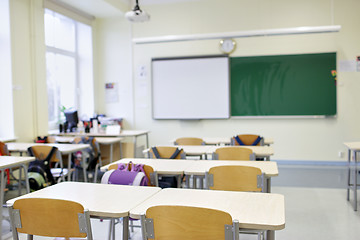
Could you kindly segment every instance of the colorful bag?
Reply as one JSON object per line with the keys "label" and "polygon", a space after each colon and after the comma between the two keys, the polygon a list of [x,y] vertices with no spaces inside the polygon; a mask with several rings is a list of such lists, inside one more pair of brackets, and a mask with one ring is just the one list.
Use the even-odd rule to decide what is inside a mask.
{"label": "colorful bag", "polygon": [[130,161],[127,165],[122,163],[118,164],[118,168],[105,172],[101,180],[101,183],[106,184],[132,185],[133,186],[148,186],[149,181],[147,177],[143,168],[144,164],[134,164]]}

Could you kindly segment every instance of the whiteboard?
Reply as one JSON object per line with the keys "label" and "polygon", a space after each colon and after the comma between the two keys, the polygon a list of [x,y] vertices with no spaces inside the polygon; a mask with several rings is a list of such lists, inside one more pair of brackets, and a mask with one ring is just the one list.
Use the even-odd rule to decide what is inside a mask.
{"label": "whiteboard", "polygon": [[230,114],[229,79],[229,57],[221,56],[190,57],[184,58],[164,58],[152,59],[152,107],[154,119],[220,119],[229,118]]}

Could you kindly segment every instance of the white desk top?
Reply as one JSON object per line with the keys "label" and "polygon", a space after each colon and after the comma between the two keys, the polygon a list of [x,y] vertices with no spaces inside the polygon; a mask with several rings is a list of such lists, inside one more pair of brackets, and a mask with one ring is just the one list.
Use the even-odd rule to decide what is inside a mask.
{"label": "white desk top", "polygon": [[63,136],[85,136],[104,137],[136,137],[142,135],[148,134],[151,131],[147,130],[121,130],[119,134],[115,134],[97,133],[80,133],[76,132],[62,133],[56,133],[56,135]]}
{"label": "white desk top", "polygon": [[9,142],[13,142],[17,140],[17,138],[0,138],[0,142],[8,143]]}
{"label": "white desk top", "polygon": [[[99,137],[95,139],[99,144],[110,145],[108,144],[113,144],[119,142],[120,142],[125,138],[119,137]],[[57,142],[62,143],[69,143],[73,142],[73,141],[75,137],[73,136],[56,136],[55,139]]]}
{"label": "white desk top", "polygon": [[[179,148],[181,148],[185,151],[186,155],[193,155],[212,154],[218,148],[223,146],[202,145],[195,146],[187,145],[175,145]],[[268,157],[274,154],[274,151],[272,147],[266,146],[235,146],[238,147],[243,147],[247,148],[252,149],[256,156],[259,157]],[[151,149],[146,149],[145,151],[144,149],[144,154],[148,154],[146,153]]]}
{"label": "white desk top", "polygon": [[10,156],[0,156],[0,169],[12,168],[12,167],[27,163],[35,160],[35,158],[33,157],[28,157]]}
{"label": "white desk top", "polygon": [[265,175],[267,177],[271,177],[278,176],[279,173],[277,164],[276,162],[266,161],[236,161],[230,160],[232,161],[216,160],[192,160],[192,163],[186,166],[184,172],[187,175],[205,175],[205,172],[209,171],[210,167],[223,166],[233,165],[240,166],[250,166],[259,168]]}
{"label": "white desk top", "polygon": [[353,151],[359,151],[360,149],[360,142],[345,142],[344,145],[348,148]]}
{"label": "white desk top", "polygon": [[285,209],[284,196],[279,194],[261,193],[238,192],[228,191],[186,189],[168,188],[162,190],[130,211],[130,217],[137,219],[139,219],[141,214],[145,213],[148,208],[152,206],[163,205],[176,205],[200,207],[215,209],[227,212],[232,216],[233,220],[238,219],[240,228],[270,230],[282,230],[285,226]]}
{"label": "white desk top", "polygon": [[17,143],[7,143],[7,145],[9,152],[27,152],[27,149],[32,146],[40,145],[44,145],[53,146],[57,147],[59,151],[63,154],[67,154],[83,150],[90,147],[90,145],[86,144],[54,144],[34,143],[21,143],[15,142]]}
{"label": "white desk top", "polygon": [[129,211],[154,194],[161,190],[161,188],[155,187],[146,187],[105,184],[88,183],[72,182],[62,182],[23,196],[7,201],[7,205],[13,204],[17,199],[34,197],[35,198],[46,198],[70,200],[73,201],[78,202],[90,211],[90,216],[118,218],[128,216]]}
{"label": "white desk top", "polygon": [[126,163],[130,162],[144,164],[151,166],[158,174],[168,174],[172,175],[183,174],[185,169],[192,164],[193,164],[193,160],[183,160],[175,159],[177,160],[169,159],[155,159],[135,158],[125,158],[102,167],[101,166],[101,171],[107,171],[110,165],[121,163]]}

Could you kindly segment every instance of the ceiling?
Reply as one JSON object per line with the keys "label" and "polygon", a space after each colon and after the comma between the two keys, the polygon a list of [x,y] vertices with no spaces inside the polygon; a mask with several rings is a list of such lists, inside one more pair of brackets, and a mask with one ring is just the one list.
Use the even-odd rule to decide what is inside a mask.
{"label": "ceiling", "polygon": [[[57,3],[64,4],[71,7],[91,15],[98,18],[103,18],[117,16],[122,16],[125,12],[130,10],[133,8],[135,0],[75,0],[77,1],[71,0],[49,0]],[[169,4],[173,3],[191,1],[195,1],[193,0],[139,0],[139,4],[140,6],[164,4]]]}

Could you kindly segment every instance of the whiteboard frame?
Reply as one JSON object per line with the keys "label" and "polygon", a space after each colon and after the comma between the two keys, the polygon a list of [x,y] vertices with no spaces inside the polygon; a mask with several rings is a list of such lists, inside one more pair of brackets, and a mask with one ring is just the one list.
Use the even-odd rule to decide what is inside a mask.
{"label": "whiteboard frame", "polygon": [[[229,55],[225,54],[221,54],[223,55],[210,55],[192,56],[172,57],[152,58],[151,61],[151,67],[152,71],[151,80],[151,89],[152,111],[152,118],[155,120],[190,120],[213,119],[229,119],[231,116],[231,110],[230,106],[231,102],[230,93],[230,60]],[[181,60],[204,59],[210,59],[212,58],[226,58],[228,63],[227,70],[227,79],[223,81],[227,83],[228,88],[226,89],[227,93],[227,100],[226,98],[227,104],[226,109],[227,113],[223,116],[205,117],[193,116],[195,117],[180,117],[182,116],[167,117],[155,116],[155,112],[154,83],[154,67],[153,65],[155,61],[164,61]],[[205,89],[200,89],[203,90]]]}

